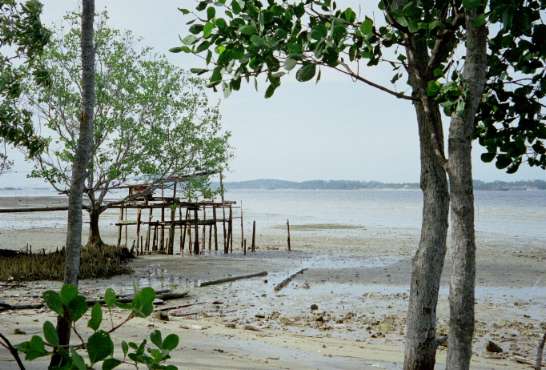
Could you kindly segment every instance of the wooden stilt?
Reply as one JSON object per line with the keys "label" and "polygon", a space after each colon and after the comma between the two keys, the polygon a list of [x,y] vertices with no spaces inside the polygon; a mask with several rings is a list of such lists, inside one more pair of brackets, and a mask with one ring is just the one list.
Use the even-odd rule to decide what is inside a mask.
{"label": "wooden stilt", "polygon": [[230,253],[234,252],[233,251],[233,214],[231,204],[229,207],[229,226],[228,224],[229,230],[229,237],[228,241]]}
{"label": "wooden stilt", "polygon": [[208,248],[210,254],[212,247],[212,239],[213,225],[210,225],[209,229],[209,233]]}
{"label": "wooden stilt", "polygon": [[240,217],[241,235],[241,248],[245,247],[244,246],[244,229],[243,212],[243,203],[241,199],[240,212]]}
{"label": "wooden stilt", "polygon": [[146,253],[149,253],[150,251],[150,243],[151,233],[152,223],[151,225],[153,214],[153,209],[151,206],[149,209],[148,226],[147,230],[145,247]]}
{"label": "wooden stilt", "polygon": [[194,208],[194,215],[195,229],[194,248],[194,253],[195,255],[199,255],[200,252],[199,247],[199,234],[198,215],[198,207]]}
{"label": "wooden stilt", "polygon": [[256,226],[256,222],[254,219],[253,223],[252,236],[251,251],[254,252],[255,252],[255,242]]}
{"label": "wooden stilt", "polygon": [[180,228],[179,243],[179,247],[180,255],[183,255],[184,243],[185,236],[185,232],[184,225],[182,225],[182,208],[181,206],[178,208],[179,212]]}
{"label": "wooden stilt", "polygon": [[136,248],[138,254],[140,250],[140,254],[142,254],[142,249],[143,247],[140,241],[141,223],[141,209],[137,209],[137,213],[136,222],[137,222],[136,231],[137,236],[136,237]]}
{"label": "wooden stilt", "polygon": [[217,225],[216,210],[216,206],[213,206],[213,220],[214,236],[215,250],[217,253],[218,249],[218,240]]}
{"label": "wooden stilt", "polygon": [[220,173],[220,190],[222,205],[222,217],[223,237],[223,241],[224,253],[227,254],[228,252],[227,244],[226,225],[225,203],[224,194],[223,178],[223,174],[221,173]]}
{"label": "wooden stilt", "polygon": [[[206,241],[206,226],[207,225],[203,224],[202,229],[202,244],[201,242],[203,252],[205,251]],[[206,206],[203,206],[203,221],[206,220]]]}
{"label": "wooden stilt", "polygon": [[[127,249],[128,247],[128,225],[125,225],[125,229],[124,236],[125,243],[124,244]],[[124,220],[127,221],[128,219],[128,210],[129,209],[125,208],[124,214]]]}
{"label": "wooden stilt", "polygon": [[243,242],[243,250],[245,256],[247,252],[247,246],[246,239],[244,239]]}
{"label": "wooden stilt", "polygon": [[171,215],[170,219],[171,223],[169,229],[169,237],[168,248],[167,252],[170,256],[174,254],[174,247],[175,229],[175,225],[176,209],[174,205],[175,204],[171,205]]}
{"label": "wooden stilt", "polygon": [[157,252],[158,247],[157,243],[158,239],[158,223],[156,222],[155,221],[154,226],[153,240],[152,247],[152,252]]}
{"label": "wooden stilt", "polygon": [[160,253],[164,253],[165,251],[165,229],[164,225],[165,219],[165,209],[164,204],[161,208],[161,226],[160,224],[161,230],[160,234],[159,249]]}
{"label": "wooden stilt", "polygon": [[118,229],[118,237],[117,246],[118,248],[121,246],[122,232],[122,227],[123,227],[121,223],[123,222],[123,208],[120,208],[119,224]]}
{"label": "wooden stilt", "polygon": [[289,221],[288,218],[286,223],[287,225],[287,245],[288,251],[291,251],[291,244],[290,227]]}

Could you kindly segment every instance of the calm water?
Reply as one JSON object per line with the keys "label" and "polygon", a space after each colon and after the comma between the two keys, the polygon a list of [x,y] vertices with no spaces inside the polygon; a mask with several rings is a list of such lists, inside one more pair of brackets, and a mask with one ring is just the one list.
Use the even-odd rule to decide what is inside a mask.
{"label": "calm water", "polygon": [[[418,230],[421,220],[421,192],[416,190],[244,190],[237,190],[226,193],[226,198],[243,204],[246,223],[256,220],[261,230],[285,223],[288,218],[291,224],[331,223],[357,225],[372,228],[390,228]],[[479,232],[531,239],[546,240],[546,191],[476,191],[476,227]],[[33,227],[65,227],[66,212],[19,214],[3,214],[0,218],[0,228],[19,229],[28,228],[31,221]],[[0,192],[0,196],[19,196],[54,195],[50,190],[12,190]],[[101,220],[106,225],[115,222],[118,212],[112,212]]]}

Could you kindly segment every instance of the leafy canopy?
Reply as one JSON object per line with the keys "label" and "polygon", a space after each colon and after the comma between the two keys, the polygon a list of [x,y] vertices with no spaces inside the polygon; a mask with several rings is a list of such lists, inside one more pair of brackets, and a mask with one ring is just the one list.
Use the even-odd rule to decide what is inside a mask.
{"label": "leafy canopy", "polygon": [[47,74],[38,62],[39,57],[50,36],[50,32],[41,24],[40,17],[42,10],[42,4],[36,0],[30,0],[23,2],[12,0],[2,0],[0,6],[0,139],[10,144],[23,147],[28,150],[29,155],[34,156],[42,150],[44,143],[36,134],[32,122],[32,114],[24,105],[21,82],[29,72],[34,84],[45,86],[48,84]]}
{"label": "leafy canopy", "polygon": [[[446,115],[458,114],[464,110],[465,84],[461,76],[464,60],[456,49],[465,42],[466,15],[485,6],[486,12],[470,19],[475,26],[487,25],[490,29],[488,64],[488,80],[477,120],[476,136],[488,152],[481,158],[487,161],[496,160],[497,167],[514,173],[525,159],[530,165],[546,168],[544,98],[546,92],[545,71],[545,27],[542,18],[546,5],[545,0],[449,0],[379,1],[378,6],[385,19],[377,21],[370,15],[361,15],[351,7],[339,7],[334,0],[307,0],[290,2],[273,0],[202,0],[192,9],[178,9],[185,15],[193,15],[188,22],[189,32],[172,51],[196,54],[203,58],[205,66],[192,69],[195,74],[207,76],[210,87],[223,89],[226,94],[240,89],[242,80],[257,82],[260,75],[269,83],[264,95],[270,98],[281,84],[282,79],[294,70],[296,81],[305,82],[314,79],[319,82],[323,70],[333,70],[403,99],[414,100],[429,97],[442,105]],[[393,68],[392,87],[375,83],[362,73],[381,63],[387,63]],[[421,86],[409,96],[395,84],[413,69],[420,77]],[[406,50],[420,50],[427,56],[424,60],[410,62]]]}
{"label": "leafy canopy", "polygon": [[[107,192],[130,177],[149,176],[156,178],[198,172],[219,170],[225,167],[229,156],[228,141],[229,134],[222,131],[220,115],[217,107],[210,104],[206,95],[204,81],[183,71],[170,63],[162,56],[155,55],[151,49],[139,47],[138,40],[129,32],[124,32],[108,27],[107,13],[97,16],[95,32],[96,54],[96,99],[92,159],[86,184],[86,192],[93,206],[102,207]],[[32,175],[46,180],[61,193],[69,190],[72,163],[76,152],[79,126],[81,81],[80,74],[80,39],[79,14],[71,13],[65,17],[69,29],[59,29],[39,60],[50,75],[51,84],[38,90],[29,80],[26,90],[28,98],[37,112],[37,117],[48,143],[46,151],[35,160],[36,166]]]}

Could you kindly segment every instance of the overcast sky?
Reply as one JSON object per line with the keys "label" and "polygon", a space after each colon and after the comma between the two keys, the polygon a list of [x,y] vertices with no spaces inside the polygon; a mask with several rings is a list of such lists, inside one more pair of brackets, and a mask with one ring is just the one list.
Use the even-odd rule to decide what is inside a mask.
{"label": "overcast sky", "polygon": [[[230,181],[260,178],[279,178],[291,180],[326,179],[376,180],[390,182],[419,181],[419,158],[416,120],[411,104],[340,76],[326,75],[317,86],[314,82],[301,83],[288,81],[279,88],[272,99],[263,99],[263,90],[257,92],[253,88],[245,88],[226,99],[220,94],[211,93],[211,100],[220,101],[224,127],[232,133],[232,144],[235,149],[235,157],[231,164],[231,172],[226,176]],[[169,54],[168,49],[179,44],[179,35],[184,35],[187,18],[177,11],[177,7],[190,6],[191,0],[96,0],[96,10],[108,9],[111,25],[117,28],[131,30],[143,39],[142,43],[168,55],[172,62],[188,68],[201,65],[200,61],[184,54]],[[476,179],[487,180],[546,179],[546,172],[535,169],[523,168],[515,175],[507,175],[490,164],[481,163],[479,159],[480,149],[476,142],[474,153],[474,175]],[[59,23],[66,12],[78,8],[79,0],[45,0],[43,20],[46,24]],[[11,154],[17,161],[13,172],[0,177],[0,187],[40,184],[25,178],[31,167],[21,155]],[[372,79],[381,82],[390,79],[389,70],[374,70],[365,73]]]}

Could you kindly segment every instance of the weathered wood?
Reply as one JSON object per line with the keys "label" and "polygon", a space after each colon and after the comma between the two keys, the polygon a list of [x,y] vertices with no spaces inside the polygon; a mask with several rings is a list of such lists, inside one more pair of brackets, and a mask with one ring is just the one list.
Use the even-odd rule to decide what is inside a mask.
{"label": "weathered wood", "polygon": [[535,365],[534,363],[535,370],[541,370],[542,366],[542,362],[544,350],[546,339],[546,332],[545,332],[537,347],[537,352],[536,356]]}
{"label": "weathered wood", "polygon": [[213,220],[214,236],[215,250],[217,253],[218,249],[218,236],[217,223],[216,210],[216,206],[213,206]]}
{"label": "weathered wood", "polygon": [[[122,227],[120,224],[118,227],[118,238],[117,245],[118,249],[121,245],[122,233]],[[120,215],[119,220],[120,222],[123,221],[123,215],[124,209],[122,208],[120,208]]]}
{"label": "weathered wood", "polygon": [[[204,252],[206,248],[206,227],[207,226],[203,225],[202,230],[202,244],[201,242],[202,247],[202,251]],[[203,210],[203,215],[202,219],[205,220],[206,220],[206,208],[204,205]]]}
{"label": "weathered wood", "polygon": [[146,239],[146,243],[145,248],[147,253],[151,252],[150,251],[150,246],[151,228],[152,227],[151,225],[153,214],[153,209],[149,207],[148,227],[147,230]]}
{"label": "weathered wood", "polygon": [[136,241],[136,248],[138,254],[139,250],[141,255],[142,253],[142,249],[141,251],[142,246],[140,241],[141,223],[141,209],[138,209],[137,211],[137,215],[136,220],[137,218],[136,236],[137,243]]}
{"label": "weathered wood", "polygon": [[251,251],[254,252],[255,252],[255,244],[256,226],[256,222],[254,219],[253,223],[252,234]]}
{"label": "weathered wood", "polygon": [[220,279],[207,281],[203,282],[199,285],[200,287],[214,285],[230,282],[239,280],[246,279],[263,276],[265,276],[269,273],[266,271],[261,272],[252,274],[236,276],[229,277]]}
{"label": "weathered wood", "polygon": [[212,247],[212,237],[213,227],[214,226],[210,225],[209,229],[209,233],[208,248],[210,254]]}
{"label": "weathered wood", "polygon": [[[69,207],[65,206],[53,206],[49,207],[36,207],[14,208],[0,208],[0,213],[17,213],[38,212],[42,212],[63,211],[67,211]],[[82,208],[86,208],[88,207],[84,207]]]}
{"label": "weathered wood", "polygon": [[233,207],[229,206],[229,238],[228,240],[229,244],[229,248],[231,254],[233,251],[233,213],[232,208]]}
{"label": "weathered wood", "polygon": [[303,268],[289,276],[274,287],[274,291],[277,292],[279,291],[288,285],[297,275],[302,274],[303,274],[303,272],[307,270],[307,268]]}
{"label": "weathered wood", "polygon": [[240,218],[241,236],[241,248],[245,247],[244,246],[244,230],[243,211],[243,203],[241,199],[240,204]]}
{"label": "weathered wood", "polygon": [[169,228],[169,239],[167,251],[167,254],[172,255],[174,254],[174,246],[175,230],[175,226],[176,208],[172,206],[171,207],[171,214],[170,216],[171,220],[171,224]]}
{"label": "weathered wood", "polygon": [[199,232],[198,213],[198,208],[195,208],[194,211],[195,234],[194,243],[194,253],[195,255],[199,255]]}
{"label": "weathered wood", "polygon": [[155,252],[157,251],[158,247],[157,240],[158,242],[158,224],[156,223],[155,222],[154,227],[153,242],[152,247],[152,251]]}
{"label": "weathered wood", "polygon": [[287,245],[288,251],[291,251],[291,243],[290,226],[288,218],[286,223],[287,225]]}

